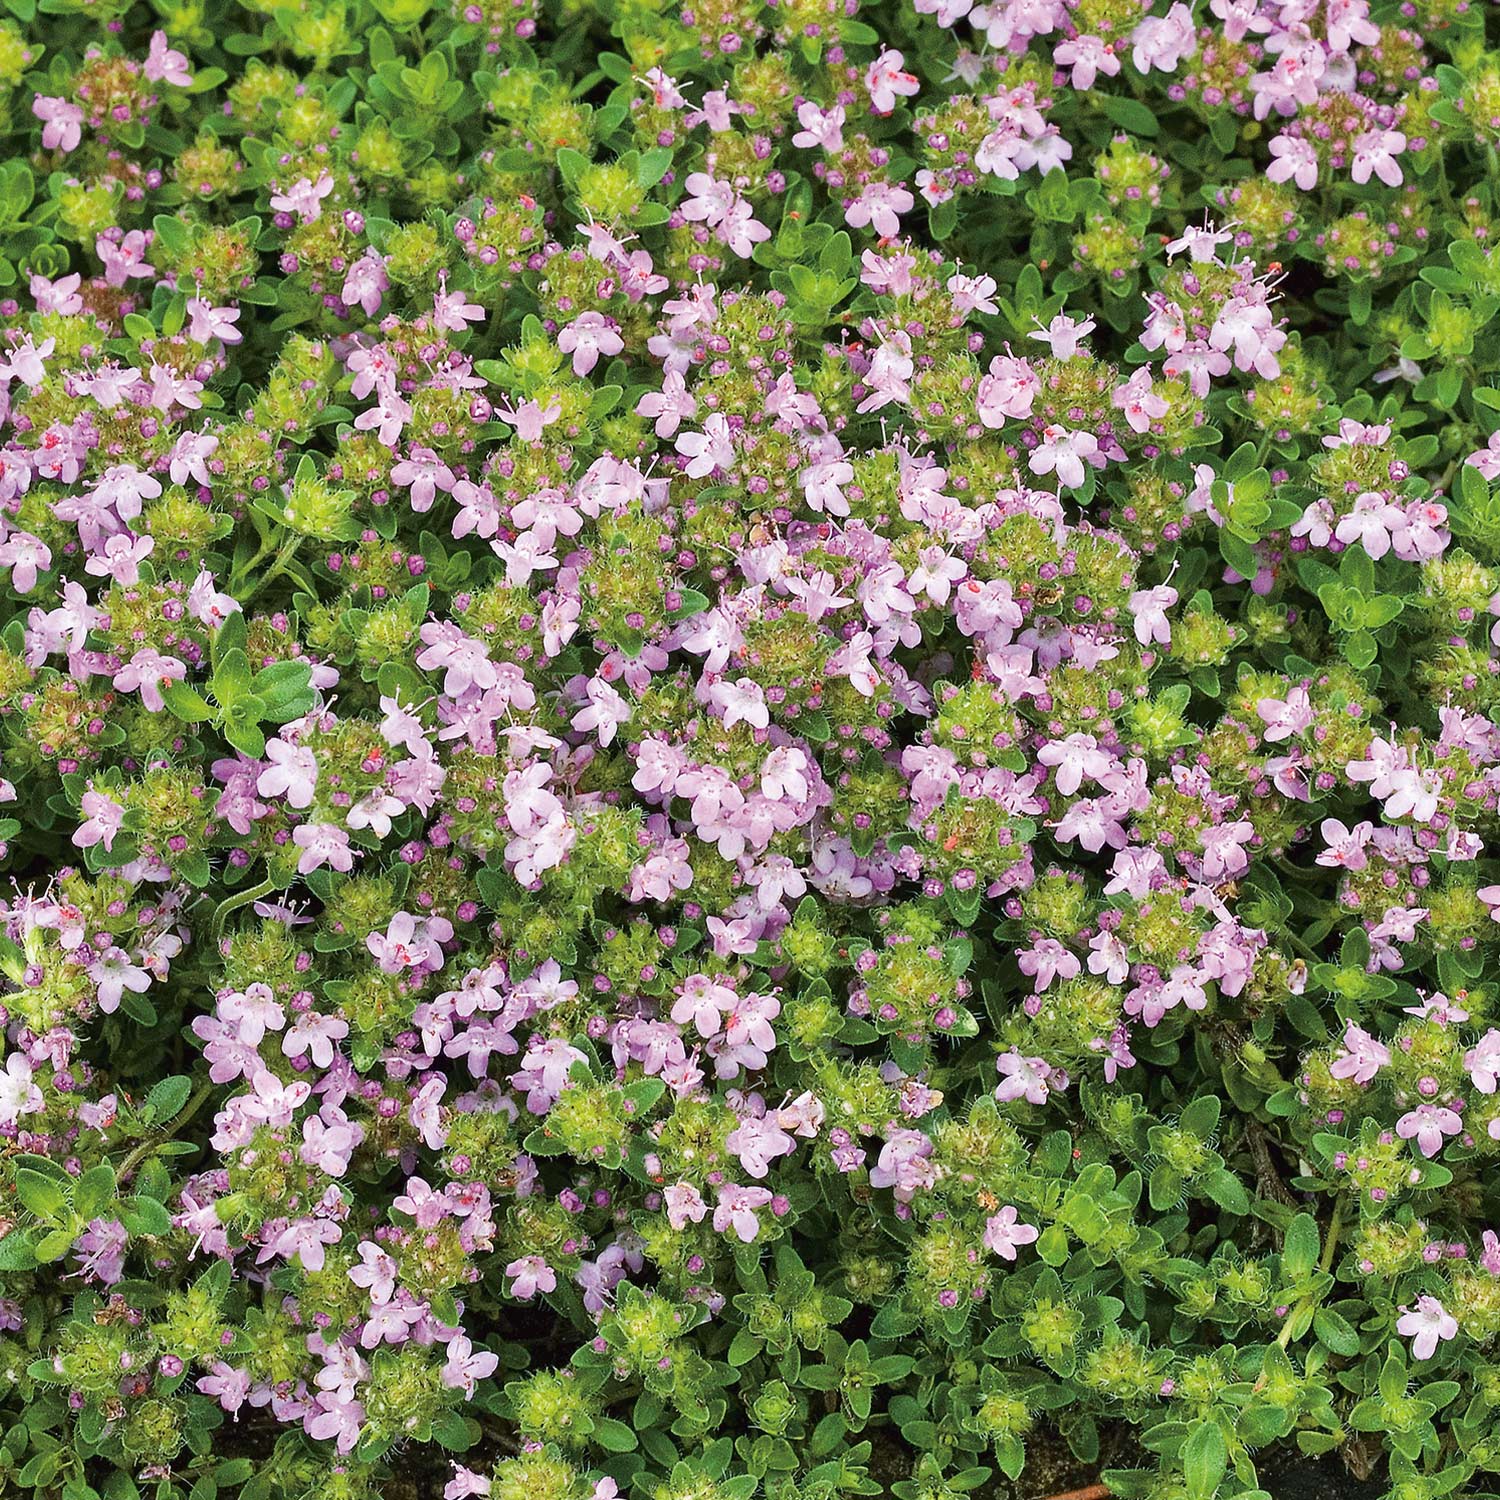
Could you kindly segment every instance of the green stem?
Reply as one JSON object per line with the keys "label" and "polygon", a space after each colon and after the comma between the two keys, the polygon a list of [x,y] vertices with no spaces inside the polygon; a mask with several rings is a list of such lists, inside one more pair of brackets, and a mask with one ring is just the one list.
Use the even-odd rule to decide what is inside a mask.
{"label": "green stem", "polygon": [[226,920],[232,912],[249,904],[264,895],[271,894],[276,888],[272,879],[268,876],[255,886],[227,898],[216,907],[212,922],[213,935],[216,942],[222,936]]}
{"label": "green stem", "polygon": [[[273,580],[282,574],[303,540],[301,536],[294,534],[286,539],[278,550],[271,566],[257,581],[246,589],[244,585],[233,594],[241,601],[242,605],[247,604]],[[265,553],[264,548],[247,566],[247,570],[261,560]]]}
{"label": "green stem", "polygon": [[192,1119],[214,1088],[212,1081],[203,1081],[174,1120],[171,1134],[166,1136],[156,1136],[141,1143],[127,1156],[117,1171],[117,1179],[123,1182],[145,1156],[158,1147],[164,1139],[172,1139]]}
{"label": "green stem", "polygon": [[[1343,1214],[1343,1201],[1338,1199],[1335,1204],[1318,1265],[1318,1271],[1325,1274],[1330,1271],[1337,1249],[1342,1228]],[[1277,1340],[1278,1346],[1284,1350],[1289,1346],[1300,1312],[1316,1305],[1317,1297],[1306,1296],[1289,1312]]]}

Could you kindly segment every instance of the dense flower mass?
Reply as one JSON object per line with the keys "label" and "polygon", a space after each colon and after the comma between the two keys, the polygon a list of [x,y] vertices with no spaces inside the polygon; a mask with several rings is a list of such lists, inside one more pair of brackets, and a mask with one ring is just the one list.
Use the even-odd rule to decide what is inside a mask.
{"label": "dense flower mass", "polygon": [[1017,1480],[1038,1441],[1063,1442],[1125,1500],[1259,1496],[1266,1457],[1314,1455],[1412,1500],[1500,1489],[1500,319],[1500,9],[1483,0],[165,0],[9,0],[0,28],[0,972],[0,1493],[46,1500],[376,1500],[417,1476],[449,1500],[955,1500]]}

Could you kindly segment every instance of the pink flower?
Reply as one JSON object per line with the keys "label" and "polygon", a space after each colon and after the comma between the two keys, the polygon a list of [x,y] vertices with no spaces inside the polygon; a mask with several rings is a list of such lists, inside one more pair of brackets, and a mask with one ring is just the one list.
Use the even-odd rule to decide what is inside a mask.
{"label": "pink flower", "polygon": [[81,274],[76,272],[52,280],[34,271],[29,278],[28,288],[39,312],[55,312],[65,316],[74,316],[83,310],[83,300],[80,294]]}
{"label": "pink flower", "polygon": [[435,917],[419,919],[405,911],[399,911],[390,920],[386,933],[371,932],[365,943],[383,972],[394,974],[415,970],[434,972],[442,968],[444,956],[441,944],[453,936],[453,927],[445,918]]}
{"label": "pink flower", "polygon": [[903,54],[899,50],[885,49],[867,68],[864,81],[871,98],[872,109],[878,114],[888,114],[894,110],[900,97],[914,97],[920,90],[920,83],[915,75],[905,70]]}
{"label": "pink flower", "polygon": [[1359,494],[1351,512],[1339,520],[1334,532],[1337,539],[1346,545],[1360,544],[1372,559],[1381,559],[1391,548],[1391,532],[1406,527],[1405,515],[1401,509],[1387,501],[1382,494],[1373,491]]}
{"label": "pink flower", "polygon": [[663,1195],[670,1225],[673,1230],[680,1232],[685,1229],[688,1222],[700,1223],[709,1211],[697,1188],[687,1182],[679,1182],[666,1188]]}
{"label": "pink flower", "polygon": [[1436,1298],[1425,1294],[1418,1297],[1415,1309],[1405,1311],[1396,1324],[1398,1334],[1413,1339],[1412,1352],[1415,1359],[1425,1361],[1433,1356],[1440,1342],[1454,1339],[1460,1333],[1457,1321]]}
{"label": "pink flower", "polygon": [[107,577],[124,586],[134,585],[139,579],[139,564],[154,551],[155,539],[150,536],[134,536],[127,533],[118,533],[105,539],[102,552],[91,554],[85,561],[85,571],[95,577]]}
{"label": "pink flower", "polygon": [[1311,191],[1316,187],[1319,173],[1318,155],[1311,143],[1299,137],[1280,134],[1270,140],[1269,149],[1274,159],[1266,172],[1267,179],[1277,184],[1292,180],[1301,191]]}
{"label": "pink flower", "polygon": [[372,247],[349,268],[338,298],[347,308],[360,307],[367,317],[372,317],[379,311],[384,293],[390,285],[383,258]]}
{"label": "pink flower", "polygon": [[465,333],[469,322],[483,322],[488,314],[481,305],[469,302],[464,291],[448,292],[446,284],[446,273],[439,273],[440,290],[434,296],[433,324],[444,332]]}
{"label": "pink flower", "polygon": [[82,107],[63,98],[38,94],[34,97],[32,108],[33,115],[43,122],[41,142],[44,150],[59,150],[66,154],[79,147],[84,116]]}
{"label": "pink flower", "polygon": [[1020,950],[1017,955],[1018,965],[1022,973],[1034,978],[1034,993],[1039,995],[1048,989],[1056,977],[1066,981],[1078,975],[1082,967],[1077,956],[1055,939],[1043,938],[1028,949]]}
{"label": "pink flower", "polygon": [[290,1058],[308,1055],[315,1066],[326,1069],[332,1065],[336,1049],[334,1044],[349,1034],[349,1023],[340,1016],[322,1014],[310,1010],[299,1013],[282,1041],[282,1052]]}
{"label": "pink flower", "polygon": [[1047,344],[1053,358],[1064,361],[1070,360],[1078,354],[1082,340],[1096,327],[1093,317],[1086,317],[1081,323],[1066,314],[1057,314],[1046,327],[1028,334],[1029,339]]}
{"label": "pink flower", "polygon": [[454,1461],[453,1468],[453,1475],[446,1485],[443,1492],[443,1500],[469,1500],[475,1496],[489,1496],[492,1489],[492,1482],[489,1476],[474,1471]]}
{"label": "pink flower", "polygon": [[576,376],[585,377],[592,371],[602,356],[607,357],[620,353],[624,346],[623,340],[612,324],[601,313],[590,311],[581,314],[559,332],[556,344],[561,352],[572,355],[572,367]]}
{"label": "pink flower", "polygon": [[1468,455],[1464,461],[1466,465],[1477,468],[1486,480],[1492,482],[1500,477],[1500,429],[1488,437],[1486,446]]}
{"label": "pink flower", "polygon": [[1035,1242],[1039,1237],[1039,1230],[1030,1224],[1019,1222],[1016,1207],[1008,1205],[986,1220],[982,1241],[986,1249],[999,1255],[1002,1259],[1014,1262],[1017,1258],[1017,1248]]}
{"label": "pink flower", "polygon": [[315,823],[297,827],[293,832],[293,842],[302,852],[297,867],[299,874],[306,875],[326,865],[339,873],[346,873],[353,868],[354,855],[349,846],[348,834],[342,829],[330,823]]}
{"label": "pink flower", "polygon": [[1121,65],[1113,43],[1109,43],[1094,35],[1082,35],[1057,45],[1053,53],[1053,64],[1059,68],[1071,68],[1071,86],[1076,90],[1086,91],[1093,88],[1098,75],[1113,77],[1119,74]]}
{"label": "pink flower", "polygon": [[1363,1086],[1372,1082],[1382,1068],[1391,1064],[1390,1049],[1352,1021],[1346,1023],[1344,1049],[1329,1067],[1330,1074],[1335,1078],[1350,1079]]}
{"label": "pink flower", "polygon": [[302,222],[314,222],[321,217],[322,201],[333,192],[335,185],[334,179],[330,173],[323,171],[315,182],[306,176],[298,179],[288,191],[272,193],[269,200],[270,207],[277,212],[296,215]]}
{"label": "pink flower", "polygon": [[1132,593],[1128,601],[1128,607],[1133,618],[1133,632],[1140,645],[1147,646],[1155,644],[1169,645],[1171,637],[1171,629],[1166,612],[1178,602],[1177,590],[1168,585],[1158,585],[1153,588]]}
{"label": "pink flower", "polygon": [[413,512],[424,513],[431,509],[438,491],[446,493],[455,489],[456,477],[452,469],[427,447],[413,446],[408,457],[395,464],[391,470],[391,479],[393,483],[409,490]]}
{"label": "pink flower", "polygon": [[513,1278],[509,1295],[523,1301],[529,1300],[539,1292],[545,1294],[555,1290],[557,1283],[556,1275],[544,1258],[538,1255],[529,1255],[510,1262],[503,1271],[506,1276]]}
{"label": "pink flower", "polygon": [[248,1373],[220,1361],[212,1364],[210,1374],[199,1378],[196,1383],[197,1390],[201,1393],[217,1399],[223,1410],[235,1418],[250,1394],[251,1381]]}
{"label": "pink flower", "polygon": [[408,1113],[410,1122],[429,1149],[439,1150],[447,1143],[448,1131],[443,1121],[440,1103],[447,1081],[442,1075],[436,1075],[428,1078],[412,1097]]}
{"label": "pink flower", "polygon": [[1030,471],[1040,476],[1055,472],[1060,485],[1070,490],[1083,485],[1086,474],[1085,461],[1098,467],[1103,461],[1097,440],[1091,433],[1070,430],[1058,424],[1050,424],[1044,428],[1041,440],[1027,460]]}
{"label": "pink flower", "polygon": [[1084,779],[1096,780],[1110,771],[1115,764],[1114,757],[1100,748],[1095,736],[1075,731],[1060,741],[1050,741],[1037,754],[1038,763],[1054,770],[1057,791],[1069,798],[1078,791]]}
{"label": "pink flower", "polygon": [[845,207],[845,219],[850,226],[856,228],[871,227],[880,238],[892,238],[900,233],[900,215],[910,211],[916,203],[910,192],[896,184],[876,180],[865,184],[858,195]]}
{"label": "pink flower", "polygon": [[1133,64],[1140,73],[1148,73],[1153,67],[1168,73],[1175,71],[1182,58],[1192,56],[1197,50],[1197,34],[1189,7],[1178,0],[1164,17],[1148,16],[1137,25],[1131,36]]}
{"label": "pink flower", "polygon": [[207,344],[216,338],[226,345],[242,343],[243,335],[235,325],[240,317],[240,309],[233,307],[218,307],[201,298],[189,298],[185,304],[189,319],[188,336],[197,342]]}
{"label": "pink flower", "polygon": [[12,1051],[5,1061],[4,1068],[0,1070],[0,1126],[13,1126],[22,1115],[39,1112],[45,1107],[44,1096],[34,1080],[32,1063],[23,1051]]}
{"label": "pink flower", "polygon": [[1142,435],[1149,431],[1151,422],[1167,415],[1170,410],[1169,402],[1154,393],[1149,366],[1141,366],[1126,383],[1116,388],[1112,394],[1112,404],[1122,411],[1131,430]]}
{"label": "pink flower", "polygon": [[143,70],[147,79],[153,82],[165,82],[176,87],[187,88],[193,84],[193,76],[188,71],[188,58],[181,52],[170,47],[164,30],[155,30],[152,35]]}
{"label": "pink flower", "polygon": [[713,1213],[712,1225],[715,1231],[722,1234],[732,1228],[738,1239],[747,1245],[756,1239],[760,1226],[755,1211],[771,1203],[773,1196],[769,1189],[726,1184],[718,1189],[718,1202]]}
{"label": "pink flower", "polygon": [[96,1001],[100,1010],[106,1014],[116,1011],[125,992],[143,993],[151,986],[151,975],[146,969],[137,965],[123,949],[113,945],[108,947],[87,967],[86,972],[96,985]]}
{"label": "pink flower", "polygon": [[735,456],[731,431],[726,418],[721,413],[714,413],[705,421],[703,433],[686,432],[678,435],[675,442],[676,451],[690,459],[684,471],[689,478],[706,478],[717,469],[726,469],[733,465]]}
{"label": "pink flower", "polygon": [[308,747],[279,739],[268,741],[265,754],[270,765],[258,775],[256,791],[263,797],[284,797],[288,806],[301,811],[312,804],[318,778],[318,764],[314,752]]}
{"label": "pink flower", "polygon": [[1491,1027],[1464,1056],[1464,1065],[1475,1088],[1485,1095],[1495,1094],[1500,1083],[1500,1030]]}
{"label": "pink flower", "polygon": [[106,282],[114,288],[124,287],[129,280],[145,278],[155,274],[155,268],[144,259],[148,243],[146,233],[140,230],[130,230],[117,242],[108,235],[101,234],[96,239],[96,252],[104,263]]}
{"label": "pink flower", "polygon": [[1352,159],[1351,176],[1356,185],[1367,183],[1372,173],[1388,186],[1399,186],[1403,180],[1402,168],[1396,158],[1407,146],[1407,137],[1401,131],[1374,129],[1356,136],[1352,144]]}
{"label": "pink flower", "polygon": [[473,1398],[480,1380],[488,1379],[498,1367],[499,1360],[497,1355],[488,1351],[474,1352],[471,1341],[461,1333],[448,1343],[446,1360],[441,1372],[442,1383],[446,1388],[462,1390],[466,1398]]}
{"label": "pink flower", "polygon": [[152,647],[142,647],[135,652],[128,663],[114,674],[113,685],[119,691],[139,690],[143,706],[153,712],[161,712],[166,706],[161,690],[168,682],[181,681],[186,677],[186,665],[174,657],[161,655]]}
{"label": "pink flower", "polygon": [[73,833],[72,842],[77,848],[88,848],[100,843],[107,853],[112,850],[114,840],[123,825],[126,808],[105,794],[91,788],[83,793],[81,804],[84,820]]}
{"label": "pink flower", "polygon": [[343,1234],[338,1224],[326,1219],[301,1218],[292,1222],[263,1248],[257,1258],[259,1264],[274,1255],[289,1261],[296,1257],[305,1271],[314,1272],[321,1270],[325,1263],[325,1246],[339,1242]]}
{"label": "pink flower", "polygon": [[797,118],[803,129],[792,136],[792,145],[806,149],[818,148],[830,153],[835,153],[843,149],[842,129],[846,119],[845,109],[838,104],[825,111],[813,100],[805,100],[798,106]]}
{"label": "pink flower", "polygon": [[1023,420],[1031,415],[1035,397],[1041,387],[1040,379],[1026,360],[1007,355],[992,358],[988,373],[980,380],[976,394],[976,411],[985,427],[999,429],[1007,418]]}
{"label": "pink flower", "polygon": [[1042,1105],[1046,1103],[1055,1086],[1059,1086],[1059,1072],[1041,1057],[1024,1057],[1017,1048],[1009,1051],[996,1058],[997,1071],[1001,1074],[1001,1081],[995,1090],[995,1098],[1002,1102],[1024,1099],[1033,1105]]}
{"label": "pink flower", "polygon": [[10,583],[17,593],[26,594],[35,586],[39,573],[50,568],[52,561],[51,551],[40,539],[24,531],[18,530],[11,532],[0,545],[0,564],[11,568]]}
{"label": "pink flower", "polygon": [[769,724],[769,713],[762,688],[749,677],[741,677],[732,682],[720,678],[710,690],[710,700],[722,713],[722,719],[725,729],[733,728],[736,724],[743,723],[756,730],[765,730]]}
{"label": "pink flower", "polygon": [[1396,1133],[1402,1139],[1415,1141],[1419,1149],[1425,1157],[1431,1158],[1442,1150],[1445,1136],[1458,1135],[1463,1129],[1461,1116],[1450,1108],[1425,1103],[1417,1106],[1399,1118],[1396,1124]]}

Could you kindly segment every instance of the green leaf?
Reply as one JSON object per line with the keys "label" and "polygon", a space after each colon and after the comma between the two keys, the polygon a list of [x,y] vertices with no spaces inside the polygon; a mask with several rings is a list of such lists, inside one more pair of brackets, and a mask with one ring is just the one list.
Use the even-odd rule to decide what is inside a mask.
{"label": "green leaf", "polygon": [[108,1162],[101,1162],[90,1169],[81,1176],[75,1186],[73,1195],[74,1209],[79,1218],[86,1221],[102,1216],[113,1203],[116,1190],[116,1181],[113,1166]]}
{"label": "green leaf", "polygon": [[184,1075],[171,1075],[156,1083],[147,1095],[143,1107],[143,1117],[153,1124],[164,1124],[176,1117],[186,1103],[191,1093],[192,1086],[190,1078]]}
{"label": "green leaf", "polygon": [[1218,1127],[1221,1111],[1221,1101],[1215,1094],[1205,1094],[1194,1100],[1183,1110],[1179,1120],[1180,1127],[1203,1140],[1211,1138]]}
{"label": "green leaf", "polygon": [[271,723],[284,724],[305,714],[315,705],[317,695],[311,685],[311,666],[303,662],[278,662],[260,670],[252,680],[251,689],[265,706],[265,716]]}
{"label": "green leaf", "polygon": [[1303,1281],[1316,1267],[1320,1246],[1320,1237],[1316,1221],[1311,1214],[1301,1213],[1293,1218],[1284,1235],[1281,1259],[1283,1275],[1286,1281],[1294,1283]]}
{"label": "green leaf", "polygon": [[67,1208],[69,1200],[68,1191],[53,1179],[26,1168],[19,1168],[15,1175],[15,1184],[18,1197],[25,1208],[42,1219],[53,1220]]}
{"label": "green leaf", "polygon": [[183,682],[173,681],[162,684],[161,693],[166,707],[176,717],[188,723],[209,722],[215,717],[214,710],[202,696]]}
{"label": "green leaf", "polygon": [[1203,1180],[1203,1188],[1208,1197],[1226,1211],[1236,1215],[1247,1215],[1250,1210],[1250,1201],[1244,1185],[1235,1174],[1222,1167],[1207,1174]]}
{"label": "green leaf", "polygon": [[1357,1331],[1342,1315],[1328,1308],[1321,1308],[1314,1314],[1313,1329],[1320,1343],[1333,1353],[1347,1357],[1357,1356],[1360,1348],[1360,1341]]}
{"label": "green leaf", "polygon": [[222,706],[229,707],[242,697],[252,696],[253,672],[246,652],[238,647],[232,647],[224,652],[213,673],[212,686],[214,696]]}
{"label": "green leaf", "polygon": [[31,1236],[23,1230],[15,1229],[0,1239],[0,1271],[23,1271],[33,1269],[37,1263]]}
{"label": "green leaf", "polygon": [[143,1194],[136,1194],[125,1211],[124,1222],[131,1233],[152,1236],[165,1236],[171,1232],[172,1224],[171,1217],[166,1207],[155,1199]]}
{"label": "green leaf", "polygon": [[1145,104],[1132,98],[1110,94],[1097,93],[1092,96],[1092,101],[1112,123],[1133,134],[1148,137],[1155,137],[1159,132],[1160,127],[1157,115]]}
{"label": "green leaf", "polygon": [[759,1354],[763,1346],[763,1341],[742,1327],[735,1333],[726,1356],[729,1364],[737,1369],[747,1364]]}
{"label": "green leaf", "polygon": [[1200,1421],[1194,1428],[1183,1448],[1183,1468],[1188,1500],[1210,1500],[1217,1490],[1227,1468],[1228,1454],[1224,1434],[1215,1421]]}
{"label": "green leaf", "polygon": [[634,1451],[637,1445],[636,1433],[626,1423],[610,1418],[597,1418],[590,1438],[609,1453],[625,1453]]}

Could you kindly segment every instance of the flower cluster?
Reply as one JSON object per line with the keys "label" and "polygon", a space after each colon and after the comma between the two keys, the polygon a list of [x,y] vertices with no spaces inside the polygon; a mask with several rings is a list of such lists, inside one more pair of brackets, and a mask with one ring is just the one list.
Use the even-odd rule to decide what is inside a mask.
{"label": "flower cluster", "polygon": [[1411,1500],[1487,1491],[1500,1471],[1500,268],[1500,10],[1482,0],[373,0],[355,5],[11,0],[0,42],[0,1276],[0,1492],[81,1500],[375,1500],[407,1483],[496,1500],[949,1500],[1021,1476],[1029,1444],[1061,1444],[1125,1500],[1256,1495],[1265,1454],[1320,1455]]}

